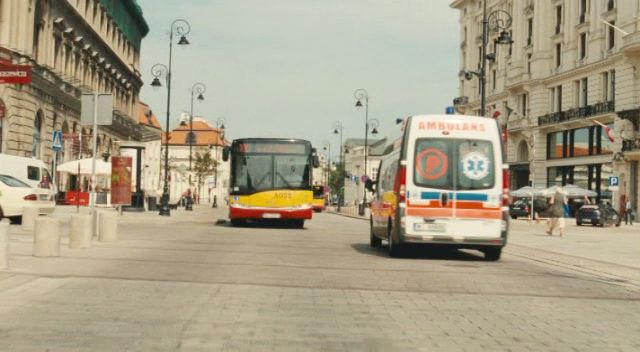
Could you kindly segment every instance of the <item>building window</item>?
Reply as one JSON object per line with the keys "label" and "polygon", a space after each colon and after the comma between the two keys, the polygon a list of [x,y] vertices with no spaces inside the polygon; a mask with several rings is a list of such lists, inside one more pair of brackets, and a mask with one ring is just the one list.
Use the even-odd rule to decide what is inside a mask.
{"label": "building window", "polygon": [[32,143],[32,157],[37,158],[41,158],[41,138],[42,128],[43,122],[42,111],[38,111],[35,116],[33,128]]}
{"label": "building window", "polygon": [[581,107],[584,107],[588,105],[588,78],[583,78],[581,81]]}
{"label": "building window", "polygon": [[532,54],[528,53],[530,54],[527,54],[527,61],[526,65],[527,69],[527,73],[531,73],[532,58]]}
{"label": "building window", "polygon": [[588,0],[578,0],[580,1],[579,12],[579,23],[581,24],[586,22],[587,15],[588,9]]}
{"label": "building window", "polygon": [[567,131],[561,131],[559,132],[555,132],[547,134],[547,158],[550,159],[562,158],[566,156],[566,149],[567,144],[566,141]]}
{"label": "building window", "polygon": [[608,29],[608,44],[607,48],[610,50],[612,50],[615,46],[615,33],[616,31],[614,27],[613,26],[615,25],[615,21],[611,21],[610,24],[612,25],[607,25]]}
{"label": "building window", "polygon": [[571,131],[570,155],[568,155],[572,157],[587,156],[593,154],[593,149],[589,147],[593,144],[592,129],[588,127],[586,128],[582,128]]}
{"label": "building window", "polygon": [[586,57],[586,53],[587,49],[586,46],[586,33],[581,33],[579,37],[579,57],[580,59],[584,59]]}
{"label": "building window", "polygon": [[497,83],[496,85],[497,79],[497,73],[495,69],[493,69],[492,72],[492,89],[495,91],[497,87]]}
{"label": "building window", "polygon": [[551,111],[554,112],[558,112],[562,111],[562,86],[560,85],[561,86],[554,87],[550,89],[551,103]]}
{"label": "building window", "polygon": [[529,18],[527,21],[527,46],[531,46],[532,45],[533,29],[533,18]]}
{"label": "building window", "polygon": [[520,95],[520,112],[523,116],[527,117],[528,115],[528,103],[529,97],[528,93],[527,93]]}
{"label": "building window", "polygon": [[607,5],[607,11],[610,11],[614,9],[615,7],[615,0],[608,0]]}
{"label": "building window", "polygon": [[573,84],[574,88],[574,100],[573,105],[574,107],[578,107],[580,106],[581,92],[581,82],[580,80],[576,80]]}
{"label": "building window", "polygon": [[562,54],[561,49],[561,43],[557,43],[555,47],[555,66],[556,68],[560,68],[561,64],[561,58]]}
{"label": "building window", "polygon": [[562,6],[556,6],[556,20],[555,33],[558,34],[561,32],[562,20]]}

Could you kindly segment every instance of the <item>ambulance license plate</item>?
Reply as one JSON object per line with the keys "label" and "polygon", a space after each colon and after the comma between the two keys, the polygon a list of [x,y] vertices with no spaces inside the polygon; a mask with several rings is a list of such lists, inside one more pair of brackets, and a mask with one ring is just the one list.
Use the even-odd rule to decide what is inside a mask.
{"label": "ambulance license plate", "polygon": [[437,232],[441,233],[446,232],[446,224],[442,223],[418,223],[414,224],[414,231],[433,232]]}

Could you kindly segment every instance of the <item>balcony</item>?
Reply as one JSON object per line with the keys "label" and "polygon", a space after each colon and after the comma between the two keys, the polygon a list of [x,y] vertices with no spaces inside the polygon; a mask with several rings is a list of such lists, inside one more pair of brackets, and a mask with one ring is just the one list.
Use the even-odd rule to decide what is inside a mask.
{"label": "balcony", "polygon": [[615,112],[615,104],[612,100],[607,102],[604,102],[586,106],[585,107],[575,108],[559,112],[551,113],[538,118],[538,125],[540,126],[544,125],[555,124],[588,118],[589,117],[601,115],[607,113]]}
{"label": "balcony", "polygon": [[622,147],[621,151],[624,152],[640,152],[640,139],[635,138],[637,139],[630,140],[626,140],[622,141]]}
{"label": "balcony", "polygon": [[507,123],[507,130],[509,131],[524,130],[530,128],[531,126],[529,118],[525,117],[519,117],[521,118],[514,119],[510,119]]}
{"label": "balcony", "polygon": [[640,60],[640,30],[626,35],[622,37],[622,50],[625,56],[631,58],[638,60]]}

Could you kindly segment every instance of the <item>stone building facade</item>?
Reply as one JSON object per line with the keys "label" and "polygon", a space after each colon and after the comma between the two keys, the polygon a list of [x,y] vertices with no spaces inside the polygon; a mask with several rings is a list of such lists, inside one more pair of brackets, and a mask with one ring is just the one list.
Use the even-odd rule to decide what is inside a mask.
{"label": "stone building facade", "polygon": [[51,166],[54,156],[52,149],[53,130],[61,130],[65,135],[64,150],[56,156],[60,162],[91,156],[91,146],[87,142],[80,147],[79,134],[88,141],[92,132],[90,126],[80,126],[80,95],[84,92],[112,93],[114,97],[114,119],[112,125],[99,127],[98,144],[99,154],[106,152],[117,154],[117,141],[143,140],[144,128],[137,122],[139,95],[142,84],[140,70],[140,56],[141,42],[149,29],[136,0],[1,0],[0,5],[0,60],[5,64],[30,65],[33,71],[32,84],[0,84],[0,104],[6,108],[0,124],[0,152],[21,156],[39,158]]}
{"label": "stone building facade", "polygon": [[[640,158],[640,145],[637,140],[640,117],[640,3],[636,1],[607,0],[488,0],[488,14],[501,9],[512,16],[512,25],[509,30],[514,42],[510,45],[495,45],[498,31],[490,31],[488,53],[495,54],[495,59],[487,63],[487,115],[499,119],[502,126],[508,131],[507,158],[511,171],[512,189],[530,185],[541,187],[571,183],[597,192],[602,199],[610,199],[617,208],[628,197],[638,209],[638,162]],[[465,79],[465,71],[479,71],[482,36],[483,0],[455,0],[450,6],[460,11],[460,54],[459,97],[453,100],[457,111],[466,114],[478,114],[480,109],[479,81],[474,77],[470,80]],[[620,176],[619,189],[609,187],[609,176]]]}

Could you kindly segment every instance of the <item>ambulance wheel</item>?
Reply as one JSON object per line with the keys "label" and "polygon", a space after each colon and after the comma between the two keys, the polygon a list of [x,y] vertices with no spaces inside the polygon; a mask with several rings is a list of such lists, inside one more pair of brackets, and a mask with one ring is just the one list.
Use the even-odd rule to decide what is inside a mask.
{"label": "ambulance wheel", "polygon": [[374,248],[377,248],[381,246],[382,242],[382,241],[379,237],[375,236],[374,232],[372,219],[370,219],[370,246]]}
{"label": "ambulance wheel", "polygon": [[389,221],[389,226],[387,227],[388,243],[388,251],[390,256],[396,258],[401,256],[402,254],[402,247],[401,243],[397,242],[393,239],[391,224],[391,221]]}
{"label": "ambulance wheel", "polygon": [[486,261],[497,261],[500,259],[502,251],[502,247],[487,247],[482,250],[484,254],[484,257]]}

